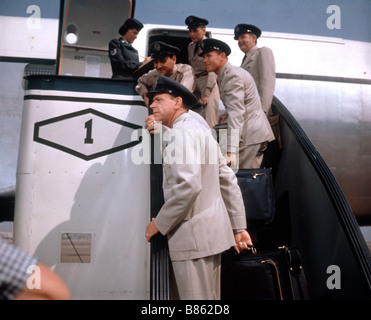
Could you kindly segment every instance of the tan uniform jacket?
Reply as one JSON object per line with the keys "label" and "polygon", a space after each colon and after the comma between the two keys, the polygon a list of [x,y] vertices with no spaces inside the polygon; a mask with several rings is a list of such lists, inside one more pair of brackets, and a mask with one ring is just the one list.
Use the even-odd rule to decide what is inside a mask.
{"label": "tan uniform jacket", "polygon": [[[175,64],[173,72],[169,78],[180,83],[186,87],[187,87],[192,93],[195,87],[195,84],[193,72],[191,66],[186,64]],[[159,75],[158,71],[154,69],[138,78],[138,83],[136,87],[136,91],[143,97],[149,91],[155,87],[157,79]]]}
{"label": "tan uniform jacket", "polygon": [[[172,128],[167,132],[171,135],[184,140],[181,144],[179,139],[168,143],[164,151],[163,178],[163,189],[165,202],[154,221],[162,235],[167,235],[171,261],[178,261],[202,258],[220,253],[235,245],[233,230],[246,229],[246,221],[244,205],[240,189],[237,183],[236,177],[232,170],[228,167],[216,141],[212,136],[210,130],[203,125],[188,113],[184,113],[175,120]],[[189,157],[186,164],[168,160],[177,152],[185,157]]]}
{"label": "tan uniform jacket", "polygon": [[241,65],[241,67],[248,71],[253,77],[257,87],[263,109],[265,113],[269,115],[269,111],[270,111],[275,88],[276,75],[275,70],[275,63],[274,56],[272,50],[266,47],[259,48],[255,46],[247,53],[245,58]]}
{"label": "tan uniform jacket", "polygon": [[220,101],[219,91],[217,85],[217,75],[213,72],[208,73],[205,66],[203,62],[203,58],[198,56],[202,51],[199,45],[196,50],[197,43],[191,42],[188,47],[188,60],[193,69],[195,76],[196,87],[194,93],[200,100],[201,96],[208,96],[208,103],[205,107],[204,113],[206,121],[210,127],[214,127],[218,123],[219,111],[219,99]]}
{"label": "tan uniform jacket", "polygon": [[[253,78],[248,72],[240,67],[236,67],[227,62],[222,68],[218,75],[218,82],[221,98],[228,114],[227,123],[228,132],[227,149],[228,152],[236,152],[236,147],[243,145],[251,145],[274,140],[274,136],[271,127],[265,114],[262,108],[258,92]],[[232,136],[233,134],[232,129],[238,129],[238,139]]]}

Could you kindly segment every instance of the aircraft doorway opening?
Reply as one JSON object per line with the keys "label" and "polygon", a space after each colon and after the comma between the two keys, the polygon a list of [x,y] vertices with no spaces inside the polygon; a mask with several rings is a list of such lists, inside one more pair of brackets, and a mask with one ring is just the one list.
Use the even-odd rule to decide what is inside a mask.
{"label": "aircraft doorway opening", "polygon": [[[147,57],[149,54],[149,49],[154,42],[159,41],[178,47],[180,49],[180,53],[177,56],[177,63],[188,64],[188,46],[191,41],[189,34],[187,30],[181,30],[159,29],[154,30],[150,31],[148,37],[149,39]],[[210,37],[210,32],[207,32],[205,36]]]}

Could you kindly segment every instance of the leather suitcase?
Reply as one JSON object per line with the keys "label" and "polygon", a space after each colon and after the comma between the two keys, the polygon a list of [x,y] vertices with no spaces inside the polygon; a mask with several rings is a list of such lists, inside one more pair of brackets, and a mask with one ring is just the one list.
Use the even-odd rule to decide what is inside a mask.
{"label": "leather suitcase", "polygon": [[262,252],[258,252],[254,249],[248,252],[244,252],[239,255],[235,254],[234,247],[222,254],[221,275],[221,300],[305,300],[309,299],[307,284],[298,249],[292,248],[281,247],[275,250]]}
{"label": "leather suitcase", "polygon": [[246,212],[246,218],[250,228],[271,223],[274,219],[275,215],[275,205],[273,192],[272,168],[260,168],[258,169],[240,169],[236,174],[239,186],[242,194]]}

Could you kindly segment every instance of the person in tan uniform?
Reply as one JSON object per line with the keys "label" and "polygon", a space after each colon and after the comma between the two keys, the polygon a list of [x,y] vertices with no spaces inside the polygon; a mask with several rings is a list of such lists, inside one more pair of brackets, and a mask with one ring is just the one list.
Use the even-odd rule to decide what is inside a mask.
{"label": "person in tan uniform", "polygon": [[220,98],[216,78],[216,74],[213,72],[208,73],[202,60],[204,60],[198,55],[201,53],[200,44],[206,37],[206,25],[208,24],[208,20],[193,16],[188,16],[185,21],[185,23],[188,27],[190,37],[192,41],[188,47],[188,60],[193,69],[195,77],[196,87],[194,93],[201,102],[201,106],[193,110],[203,116],[210,127],[214,127],[218,122],[219,112],[219,102]]}
{"label": "person in tan uniform", "polygon": [[271,116],[271,107],[275,86],[276,77],[275,68],[275,62],[273,53],[271,49],[267,47],[257,47],[257,40],[261,34],[261,30],[256,26],[248,24],[238,24],[234,30],[234,39],[238,41],[239,48],[245,53],[241,66],[243,68],[249,72],[253,78],[256,84],[260,98],[263,110],[267,116]]}
{"label": "person in tan uniform", "polygon": [[174,46],[156,40],[150,47],[150,55],[154,62],[154,70],[152,70],[138,78],[138,83],[135,90],[142,96],[147,107],[150,104],[147,93],[154,88],[157,80],[160,75],[166,76],[182,84],[192,92],[194,91],[195,85],[194,76],[191,65],[176,63],[176,56],[180,51],[180,49]]}
{"label": "person in tan uniform", "polygon": [[203,60],[208,72],[213,71],[218,75],[218,85],[221,99],[226,109],[225,117],[227,120],[227,150],[226,157],[232,167],[241,169],[260,168],[262,162],[265,149],[267,148],[268,142],[274,140],[274,136],[271,127],[265,114],[262,108],[259,96],[254,80],[249,72],[240,67],[232,66],[228,61],[228,56],[231,52],[230,47],[225,43],[216,39],[206,39],[201,43]]}
{"label": "person in tan uniform", "polygon": [[[253,245],[250,236],[246,229],[246,219],[243,198],[234,173],[227,165],[216,141],[212,135],[208,126],[203,118],[190,110],[199,101],[187,88],[167,77],[159,76],[155,89],[149,93],[152,103],[153,114],[146,119],[146,127],[148,131],[153,130],[154,120],[161,121],[163,126],[167,128],[168,139],[162,138],[168,142],[163,153],[163,189],[165,202],[155,218],[147,225],[145,234],[148,241],[159,232],[167,237],[173,274],[170,278],[171,297],[183,300],[205,300],[220,299],[221,253],[233,246],[237,252],[248,249],[248,245]],[[177,154],[182,154],[181,158],[171,158]],[[181,161],[187,157],[188,161]]]}
{"label": "person in tan uniform", "polygon": [[261,35],[261,30],[256,26],[249,24],[238,24],[234,30],[234,39],[238,41],[239,48],[244,52],[244,56],[241,67],[248,71],[254,79],[260,97],[262,108],[267,116],[275,136],[275,140],[268,143],[268,147],[264,152],[264,158],[262,164],[265,167],[273,167],[273,175],[275,175],[275,170],[277,159],[277,155],[282,148],[282,143],[280,131],[279,115],[273,115],[271,108],[275,87],[276,76],[275,69],[275,61],[273,53],[271,49],[267,47],[257,47],[257,40]]}

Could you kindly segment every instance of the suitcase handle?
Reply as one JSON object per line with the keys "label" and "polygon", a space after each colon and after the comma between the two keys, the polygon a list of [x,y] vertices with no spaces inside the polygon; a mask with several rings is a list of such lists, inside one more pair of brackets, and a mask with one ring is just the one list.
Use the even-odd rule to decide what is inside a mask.
{"label": "suitcase handle", "polygon": [[278,289],[280,296],[280,300],[283,300],[282,288],[281,285],[280,276],[278,268],[276,264],[273,260],[269,259],[265,260],[262,260],[261,263],[267,263],[271,265],[274,269],[275,271],[276,277],[278,288]]}
{"label": "suitcase handle", "polygon": [[257,254],[257,250],[255,246],[253,245],[246,244],[248,245],[246,246],[252,250],[250,251],[254,254]]}

